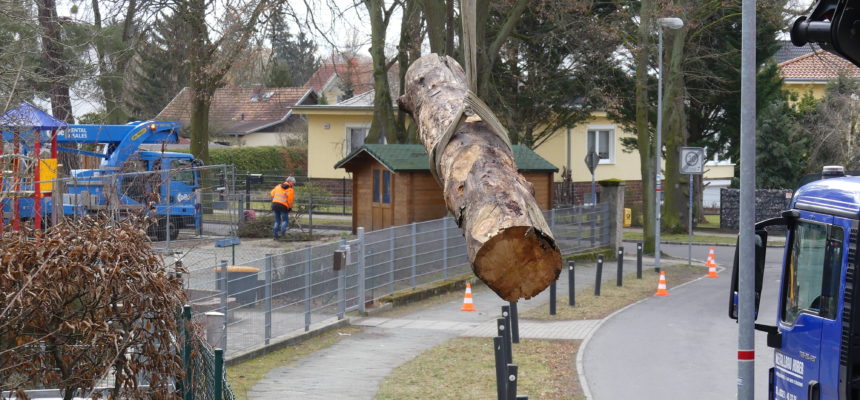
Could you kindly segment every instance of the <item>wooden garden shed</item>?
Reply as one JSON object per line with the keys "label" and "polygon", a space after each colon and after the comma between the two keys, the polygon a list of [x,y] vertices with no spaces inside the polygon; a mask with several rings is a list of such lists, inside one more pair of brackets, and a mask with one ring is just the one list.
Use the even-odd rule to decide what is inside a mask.
{"label": "wooden garden shed", "polygon": [[[353,232],[363,226],[368,231],[444,217],[448,213],[441,190],[429,171],[428,156],[423,146],[418,144],[365,144],[348,155],[336,164],[334,168],[343,168],[352,175]],[[553,175],[559,169],[525,146],[515,145],[512,149],[519,172],[533,185],[537,202],[542,209],[549,210],[552,206]]]}

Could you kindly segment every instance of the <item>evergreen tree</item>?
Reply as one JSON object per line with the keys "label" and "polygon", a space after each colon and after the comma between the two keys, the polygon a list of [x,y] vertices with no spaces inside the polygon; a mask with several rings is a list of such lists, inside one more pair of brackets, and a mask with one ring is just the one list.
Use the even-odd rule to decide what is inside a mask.
{"label": "evergreen tree", "polygon": [[758,74],[759,87],[763,86],[764,91],[763,95],[770,97],[771,101],[757,112],[756,181],[758,188],[773,189],[793,188],[803,174],[806,163],[806,150],[808,146],[808,139],[803,133],[798,123],[798,117],[788,102],[788,96],[782,88],[782,80],[779,74],[779,69],[776,64],[770,63]]}
{"label": "evergreen tree", "polygon": [[291,87],[303,85],[320,66],[320,58],[316,55],[317,47],[316,43],[302,32],[295,36],[291,35],[287,26],[282,9],[283,5],[280,5],[273,10],[270,22],[270,38],[272,45],[272,55],[267,76],[267,86],[274,87]]}
{"label": "evergreen tree", "polygon": [[156,21],[148,38],[139,45],[130,72],[131,78],[128,83],[127,96],[126,102],[132,119],[143,120],[152,118],[160,112],[184,87],[188,86],[189,77],[188,52],[187,43],[185,39],[187,32],[182,19],[175,14],[163,15]]}
{"label": "evergreen tree", "polygon": [[856,150],[860,140],[860,85],[854,79],[841,76],[828,84],[825,95],[817,104],[814,110],[804,115],[802,121],[802,128],[805,136],[809,137],[808,155],[806,169],[807,173],[818,173],[824,165],[842,165],[849,171],[860,170],[860,154]]}

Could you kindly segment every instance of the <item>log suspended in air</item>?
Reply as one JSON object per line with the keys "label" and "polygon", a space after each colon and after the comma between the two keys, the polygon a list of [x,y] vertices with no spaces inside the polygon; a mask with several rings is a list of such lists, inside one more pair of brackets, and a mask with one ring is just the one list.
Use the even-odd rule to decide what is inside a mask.
{"label": "log suspended in air", "polygon": [[[465,72],[453,58],[430,54],[415,61],[407,71],[405,93],[398,101],[400,108],[409,113],[417,123],[419,136],[430,156],[430,167],[443,189],[446,203],[466,239],[469,260],[475,274],[502,298],[509,301],[535,296],[558,278],[561,267],[560,251],[535,199],[532,185],[518,172],[506,134],[486,108],[474,104],[480,102],[468,89]],[[454,123],[456,130],[448,130]]]}

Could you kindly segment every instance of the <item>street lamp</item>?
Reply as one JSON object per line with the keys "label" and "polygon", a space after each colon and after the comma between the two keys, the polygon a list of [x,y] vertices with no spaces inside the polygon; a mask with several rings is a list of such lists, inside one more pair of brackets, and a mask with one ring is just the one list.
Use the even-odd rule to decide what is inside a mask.
{"label": "street lamp", "polygon": [[656,158],[655,201],[656,205],[655,210],[655,269],[659,272],[661,264],[660,255],[662,199],[662,176],[661,172],[662,150],[662,120],[663,114],[662,101],[663,87],[662,89],[663,71],[663,28],[676,29],[683,27],[683,21],[679,18],[670,17],[666,18],[659,18],[656,20],[658,28],[658,64],[659,68],[658,77],[658,103],[656,145]]}

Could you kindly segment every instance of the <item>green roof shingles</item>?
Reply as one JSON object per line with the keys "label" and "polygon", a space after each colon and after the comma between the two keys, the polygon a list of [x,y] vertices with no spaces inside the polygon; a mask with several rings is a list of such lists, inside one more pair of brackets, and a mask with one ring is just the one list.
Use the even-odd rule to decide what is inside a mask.
{"label": "green roof shingles", "polygon": [[[365,152],[393,171],[429,171],[428,155],[423,146],[416,144],[394,144],[390,145],[378,144],[366,144],[348,155],[336,164],[335,169],[344,167],[359,154]],[[513,154],[519,171],[524,172],[538,171],[557,172],[559,169],[524,145],[513,145]]]}

